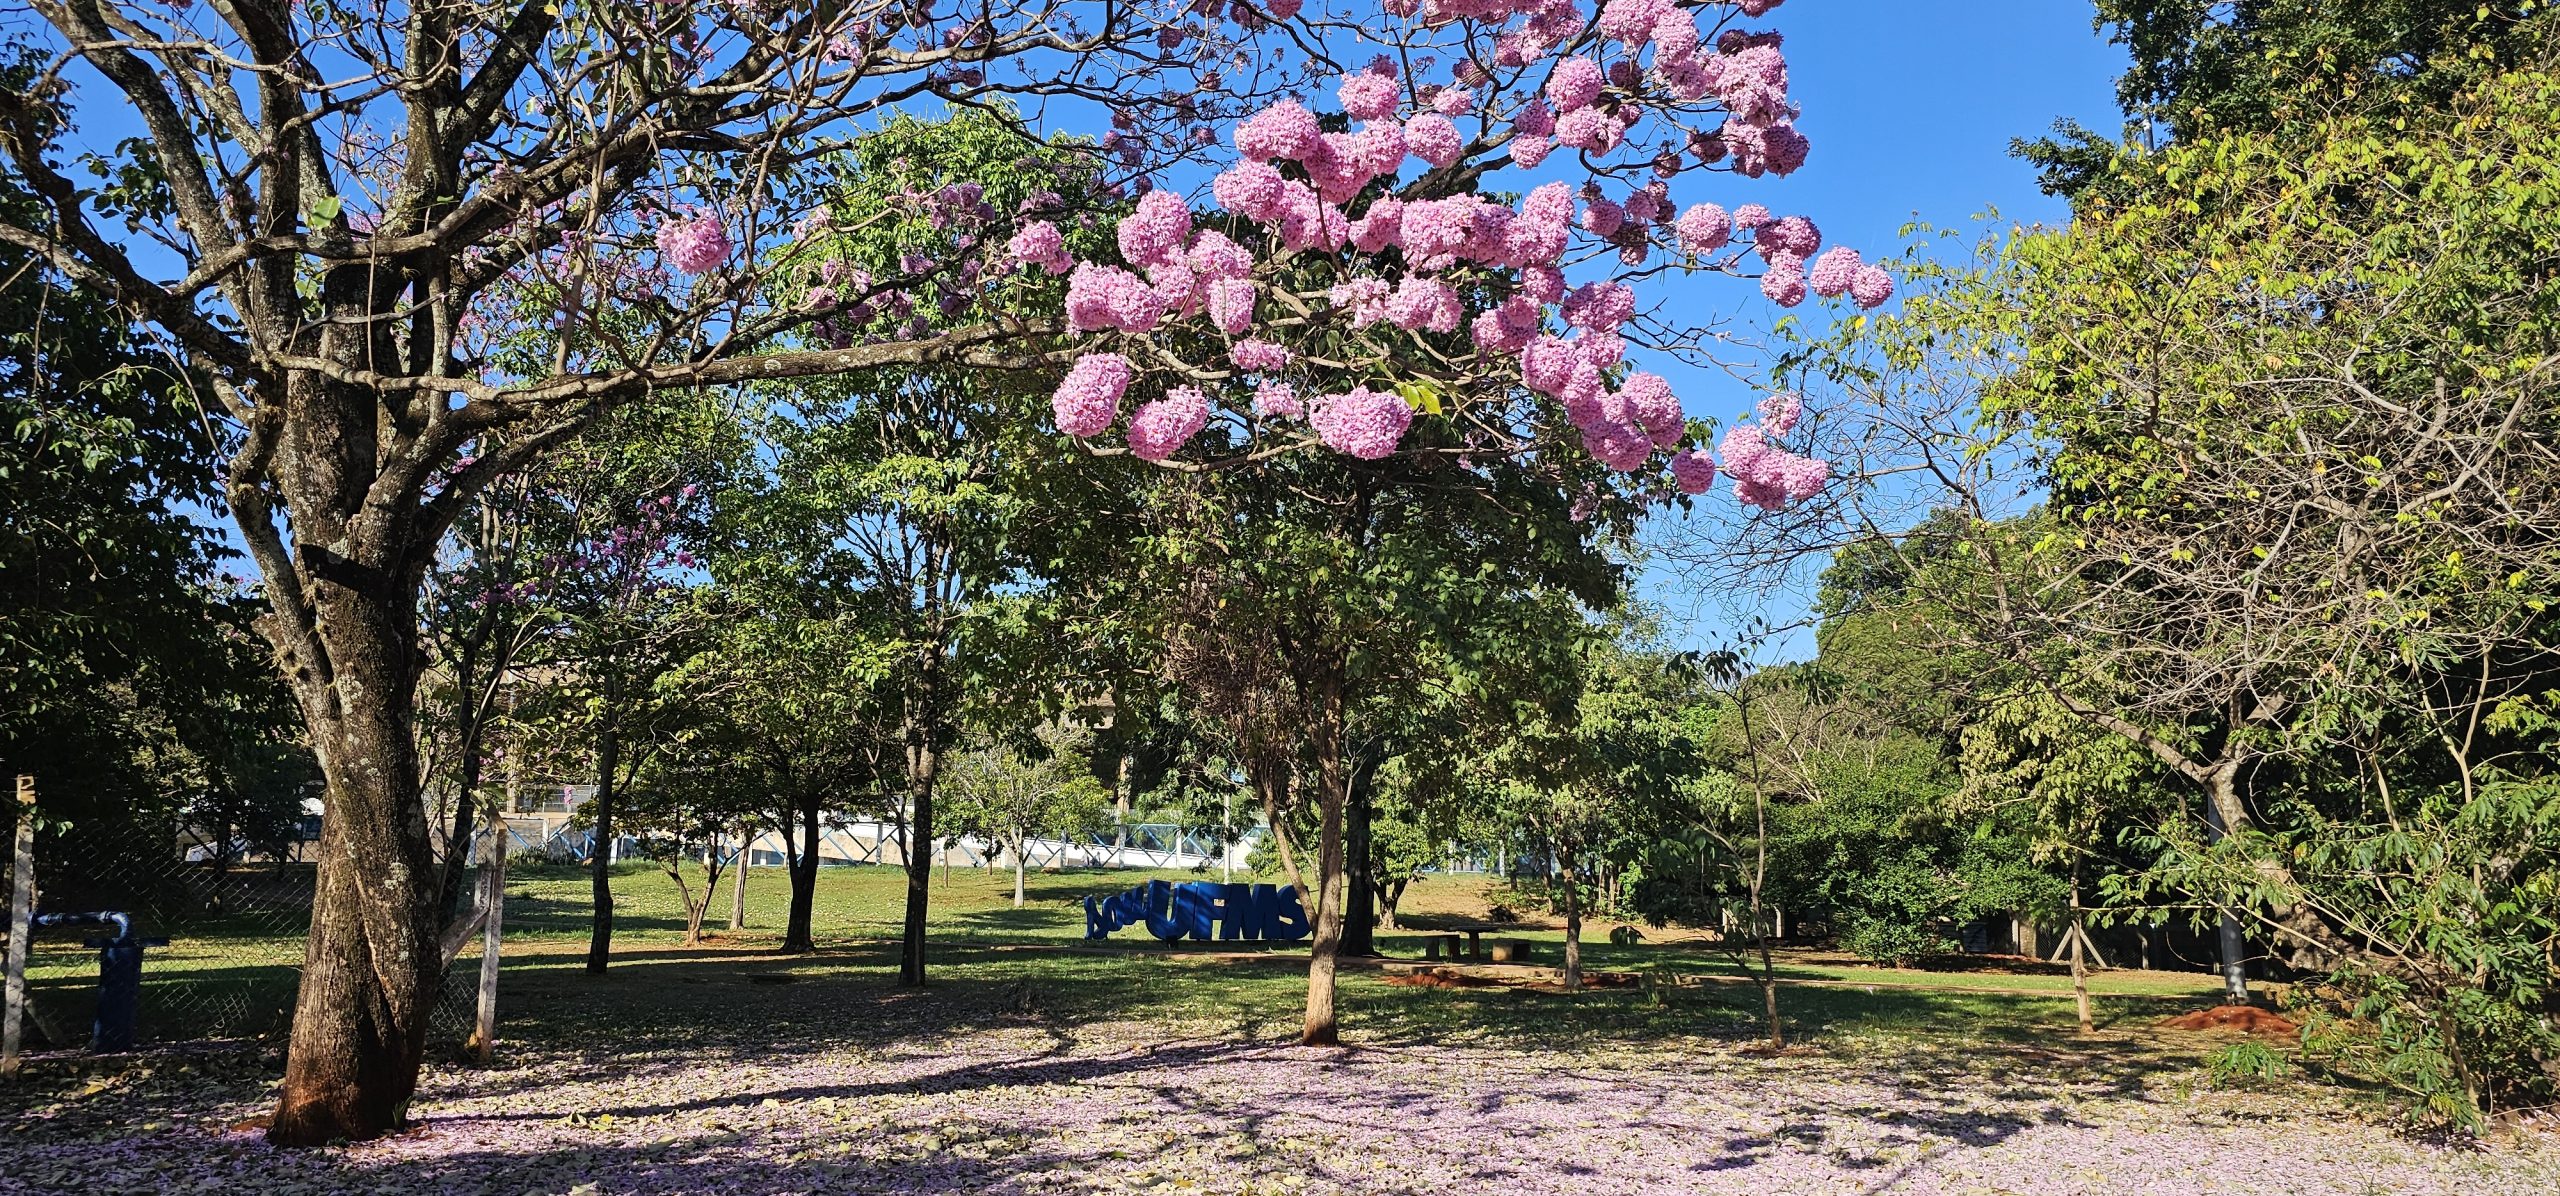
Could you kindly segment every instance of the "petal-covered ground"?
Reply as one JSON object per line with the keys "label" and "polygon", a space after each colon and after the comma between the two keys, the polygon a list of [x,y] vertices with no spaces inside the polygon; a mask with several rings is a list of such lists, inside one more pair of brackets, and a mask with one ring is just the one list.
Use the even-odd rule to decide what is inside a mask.
{"label": "petal-covered ground", "polygon": [[2071,1050],[1843,1037],[1820,1048],[1770,1058],[1711,1037],[1538,1050],[1495,1043],[1387,1043],[1317,1051],[1165,1020],[1060,1020],[1020,990],[967,1019],[924,998],[794,991],[793,1004],[690,1036],[661,1027],[581,1049],[519,1047],[497,1068],[433,1067],[417,1103],[418,1128],[385,1142],[316,1152],[280,1152],[237,1124],[264,1111],[268,1081],[197,1062],[67,1091],[0,1120],[0,1192],[717,1193],[732,1196],[790,1193],[1644,1193],[2430,1193],[2544,1195],[2560,1189],[2560,1143],[2527,1134],[2484,1147],[2429,1143],[2355,1114],[2306,1085],[2250,1095],[2199,1088],[2192,1073]]}

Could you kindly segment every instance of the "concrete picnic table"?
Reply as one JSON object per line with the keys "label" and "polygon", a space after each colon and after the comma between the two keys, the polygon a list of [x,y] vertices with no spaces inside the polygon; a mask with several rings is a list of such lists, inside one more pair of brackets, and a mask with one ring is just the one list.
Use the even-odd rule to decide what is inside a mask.
{"label": "concrete picnic table", "polygon": [[1449,959],[1460,958],[1458,940],[1462,934],[1466,940],[1466,957],[1481,960],[1485,957],[1480,943],[1482,933],[1516,929],[1513,925],[1469,919],[1439,918],[1433,927],[1400,926],[1380,933],[1425,939],[1425,958],[1441,959],[1442,944],[1446,944]]}

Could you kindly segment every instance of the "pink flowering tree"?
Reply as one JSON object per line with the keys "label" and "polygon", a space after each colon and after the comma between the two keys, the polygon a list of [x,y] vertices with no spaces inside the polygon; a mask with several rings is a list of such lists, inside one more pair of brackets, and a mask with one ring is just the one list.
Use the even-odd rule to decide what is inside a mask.
{"label": "pink flowering tree", "polygon": [[[1116,260],[1073,260],[1055,223],[1025,223],[1007,246],[1019,268],[1069,276],[1064,315],[1079,352],[1053,399],[1058,430],[1160,464],[1199,467],[1304,443],[1370,461],[1401,451],[1479,457],[1563,447],[1621,477],[1620,489],[1644,501],[1710,490],[1720,469],[1662,374],[1642,368],[1647,350],[1675,359],[1703,352],[1702,332],[1647,307],[1649,283],[1675,273],[1754,275],[1768,300],[1792,308],[1812,295],[1874,308],[1892,295],[1893,279],[1849,247],[1827,246],[1809,218],[1716,202],[1734,178],[1789,173],[1806,159],[1778,34],[1739,27],[1776,4],[1684,5],[1668,0],[1612,0],[1595,15],[1566,0],[1433,2],[1426,11],[1391,1],[1393,51],[1339,75],[1317,107],[1284,97],[1232,126],[1233,160],[1207,183],[1204,209],[1166,187],[1146,191],[1116,227]],[[1775,395],[1716,447],[1739,501],[1773,511],[1821,490],[1829,467],[1797,449],[1800,405]],[[1213,422],[1227,433],[1186,454]]]}
{"label": "pink flowering tree", "polygon": [[[1611,0],[1594,12],[1568,0],[1390,0],[1385,25],[1360,29],[1391,50],[1333,75],[1329,97],[1282,97],[1232,125],[1231,152],[1194,200],[1158,179],[1116,223],[1110,250],[1078,258],[1057,222],[1024,222],[1005,247],[1017,272],[1067,278],[1062,312],[1075,356],[1052,396],[1055,428],[1101,454],[1125,453],[1173,469],[1219,472],[1299,450],[1334,453],[1388,478],[1392,459],[1446,459],[1480,480],[1504,461],[1578,497],[1582,516],[1708,493],[1722,475],[1741,504],[1772,512],[1812,499],[1829,480],[1796,397],[1772,394],[1711,446],[1647,354],[1674,361],[1706,354],[1713,340],[1656,301],[1665,276],[1700,273],[1755,277],[1765,299],[1788,309],[1815,297],[1871,308],[1891,298],[1893,278],[1848,247],[1828,246],[1811,220],[1738,200],[1735,180],[1792,172],[1807,159],[1778,33],[1742,26],[1776,4]],[[1331,974],[1342,927],[1342,815],[1350,798],[1340,742],[1309,743],[1318,831],[1314,950],[1304,1041],[1335,1040]],[[1305,634],[1286,686],[1309,706],[1306,735],[1340,739],[1353,646]],[[1363,528],[1339,522],[1334,537],[1363,545]]]}

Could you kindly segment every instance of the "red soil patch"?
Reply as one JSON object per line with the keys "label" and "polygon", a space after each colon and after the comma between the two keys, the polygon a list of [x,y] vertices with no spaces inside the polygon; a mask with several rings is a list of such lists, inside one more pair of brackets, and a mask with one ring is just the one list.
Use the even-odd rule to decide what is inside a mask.
{"label": "red soil patch", "polygon": [[[1560,976],[1547,969],[1516,977],[1483,975],[1442,968],[1387,974],[1380,977],[1383,983],[1394,986],[1442,989],[1461,989],[1503,987],[1560,993],[1565,991]],[[1583,973],[1582,982],[1585,988],[1633,987],[1640,982],[1640,974],[1632,972],[1595,972]]]}
{"label": "red soil patch", "polygon": [[2164,1028],[2195,1031],[2234,1030],[2244,1033],[2274,1037],[2289,1037],[2299,1034],[2299,1026],[2285,1017],[2253,1006],[2241,1005],[2222,1005],[2165,1019],[2162,1024]]}
{"label": "red soil patch", "polygon": [[1446,989],[1492,987],[1500,986],[1503,982],[1493,979],[1436,971],[1418,971],[1407,974],[1390,974],[1382,977],[1382,982],[1393,986]]}

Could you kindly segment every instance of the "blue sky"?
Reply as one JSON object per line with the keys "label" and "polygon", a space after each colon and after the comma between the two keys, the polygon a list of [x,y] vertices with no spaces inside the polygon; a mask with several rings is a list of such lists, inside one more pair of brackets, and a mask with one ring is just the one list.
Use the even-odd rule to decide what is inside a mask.
{"label": "blue sky", "polygon": [[[1807,166],[1786,179],[1728,180],[1713,198],[1728,205],[1758,201],[1781,213],[1802,213],[1821,226],[1827,242],[1852,245],[1873,258],[1894,250],[1902,227],[1916,218],[1940,226],[1962,225],[1995,208],[2002,222],[2059,223],[2067,210],[2037,189],[2034,169],[2008,154],[2011,138],[2037,136],[2061,116],[2110,132],[2121,124],[2112,91],[2124,54],[2092,26],[2090,7],[2075,0],[1796,0],[1771,13],[1764,23],[1785,31],[1793,94],[1805,110],[1799,125],[1814,142]],[[1675,638],[1687,647],[1729,644],[1741,613],[1753,610],[1779,626],[1803,617],[1809,571],[1794,588],[1744,595],[1703,594],[1667,567],[1653,567],[1640,580],[1639,594],[1667,610]],[[1681,287],[1670,298],[1733,319],[1747,330],[1767,327],[1781,313],[1747,283],[1702,278]],[[1682,391],[1689,413],[1731,423],[1758,395],[1722,373],[1665,369]],[[1773,638],[1763,655],[1790,658],[1811,653],[1808,634]]]}

